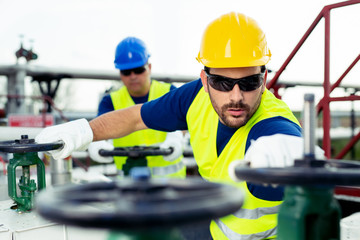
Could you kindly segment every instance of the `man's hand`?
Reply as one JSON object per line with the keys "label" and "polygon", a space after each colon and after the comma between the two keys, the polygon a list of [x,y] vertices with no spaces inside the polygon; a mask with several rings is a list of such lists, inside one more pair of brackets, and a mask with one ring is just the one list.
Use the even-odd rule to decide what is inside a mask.
{"label": "man's hand", "polygon": [[88,150],[89,154],[91,159],[99,163],[112,163],[113,161],[113,157],[106,157],[99,155],[99,151],[100,149],[107,150],[114,150],[114,147],[112,141],[103,140],[101,141],[93,142],[89,145]]}
{"label": "man's hand", "polygon": [[49,154],[55,159],[63,159],[71,155],[72,152],[76,150],[86,150],[88,146],[93,140],[93,133],[91,127],[86,119],[79,119],[77,120],[58,125],[45,128],[34,138],[37,143],[50,143],[61,140],[64,142],[64,147],[61,149],[50,151],[49,150]]}
{"label": "man's hand", "polygon": [[173,150],[173,151],[170,155],[164,156],[163,155],[164,160],[169,161],[173,161],[180,157],[183,153],[183,147],[182,142],[183,136],[181,131],[176,131],[174,132],[170,132],[168,133],[165,141],[158,146],[161,148],[166,148],[166,149],[171,147]]}
{"label": "man's hand", "polygon": [[[279,168],[293,166],[296,159],[302,159],[304,154],[304,149],[303,138],[301,137],[294,136],[282,134],[275,134],[275,135],[260,137],[256,141],[252,141],[250,146],[245,154],[244,159],[236,160],[232,161],[229,166],[228,171],[231,178],[236,181],[240,181],[235,174],[235,168],[239,166],[249,167],[254,168]],[[325,159],[324,152],[319,146],[315,146],[315,159]]]}
{"label": "man's hand", "polygon": [[[300,137],[282,134],[276,134],[274,135],[261,137],[256,140],[252,142],[244,157],[245,162],[249,162],[251,168],[259,168],[274,167],[272,168],[293,166],[296,159],[302,159],[304,152],[303,153],[304,147],[303,138]],[[315,157],[318,159],[324,159],[324,151],[320,147],[316,146],[315,149]]]}

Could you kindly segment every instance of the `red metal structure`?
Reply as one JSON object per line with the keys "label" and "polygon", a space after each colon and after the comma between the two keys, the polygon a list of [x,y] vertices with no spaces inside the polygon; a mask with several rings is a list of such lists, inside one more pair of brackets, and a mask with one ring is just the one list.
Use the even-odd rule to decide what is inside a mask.
{"label": "red metal structure", "polygon": [[62,111],[62,110],[55,106],[55,105],[52,98],[48,96],[45,95],[41,96],[33,96],[15,95],[11,95],[7,94],[7,95],[0,94],[0,97],[4,97],[8,99],[26,99],[26,98],[34,100],[41,100],[43,103],[43,108],[41,112],[43,119],[43,127],[45,127],[46,117],[46,111],[47,103],[49,103],[51,107],[57,111],[58,111],[59,114],[62,120],[66,121],[65,122],[69,121],[64,115]]}
{"label": "red metal structure", "polygon": [[[322,148],[324,149],[326,158],[331,158],[331,147],[330,128],[331,126],[330,103],[334,101],[351,101],[360,100],[360,96],[355,95],[342,97],[330,97],[331,92],[340,85],[341,82],[356,64],[360,59],[360,53],[355,59],[336,82],[333,84],[330,83],[330,11],[333,9],[352,5],[360,3],[360,0],[351,0],[342,2],[330,5],[324,7],[309,28],[291,53],[285,61],[272,79],[267,85],[267,89],[273,89],[275,96],[280,97],[278,93],[279,88],[285,87],[281,83],[277,84],[279,77],[293,58],[315,28],[322,18],[324,18],[325,24],[325,47],[324,70],[324,80],[323,85],[324,91],[324,95],[317,105],[317,112],[319,115],[322,111],[323,131],[323,143]],[[345,147],[335,158],[339,159],[343,158],[346,154],[360,138],[360,133],[359,133],[353,137]]]}

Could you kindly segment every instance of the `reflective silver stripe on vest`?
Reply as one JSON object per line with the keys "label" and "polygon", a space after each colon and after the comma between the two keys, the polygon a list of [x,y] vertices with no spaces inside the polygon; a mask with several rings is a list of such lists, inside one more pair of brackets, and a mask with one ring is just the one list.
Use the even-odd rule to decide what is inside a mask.
{"label": "reflective silver stripe on vest", "polygon": [[277,214],[280,206],[278,205],[279,206],[269,207],[260,208],[252,209],[241,209],[234,213],[232,214],[235,216],[242,219],[257,219],[263,216],[273,214]]}
{"label": "reflective silver stripe on vest", "polygon": [[179,162],[175,164],[162,167],[152,167],[151,169],[152,175],[155,175],[162,176],[175,173],[179,171],[186,166],[184,164],[181,160],[180,162]]}
{"label": "reflective silver stripe on vest", "polygon": [[253,233],[255,234],[240,234],[235,232],[226,226],[220,219],[217,219],[213,221],[215,221],[217,225],[228,239],[233,240],[258,240],[268,238],[273,236],[276,235],[276,227],[263,232]]}

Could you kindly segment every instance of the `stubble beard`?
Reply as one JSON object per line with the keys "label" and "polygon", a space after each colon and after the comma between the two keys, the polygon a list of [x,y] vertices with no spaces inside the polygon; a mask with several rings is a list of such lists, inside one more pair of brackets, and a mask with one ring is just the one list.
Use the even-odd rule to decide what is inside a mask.
{"label": "stubble beard", "polygon": [[[244,104],[242,101],[236,102],[231,102],[220,107],[211,96],[210,92],[209,91],[209,96],[214,109],[217,113],[223,124],[231,128],[239,128],[245,125],[246,125],[250,118],[251,118],[258,108],[261,102],[261,98],[262,94],[260,94],[252,109],[248,104]],[[246,114],[241,116],[230,116],[226,115],[227,109],[229,109],[230,108],[239,108],[243,109]],[[243,118],[243,120],[240,119]]]}

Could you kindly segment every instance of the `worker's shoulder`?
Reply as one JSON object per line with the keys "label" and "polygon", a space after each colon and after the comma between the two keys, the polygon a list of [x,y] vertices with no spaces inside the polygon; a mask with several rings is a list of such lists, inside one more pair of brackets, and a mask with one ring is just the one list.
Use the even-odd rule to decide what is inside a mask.
{"label": "worker's shoulder", "polygon": [[199,79],[188,82],[176,89],[176,94],[181,98],[184,100],[189,101],[187,102],[191,103],[198,93],[202,87],[203,86],[200,77]]}
{"label": "worker's shoulder", "polygon": [[202,87],[203,86],[200,78],[189,82],[188,82],[178,88],[181,89],[183,91],[198,92]]}
{"label": "worker's shoulder", "polygon": [[170,98],[174,100],[175,99],[179,99],[182,101],[186,100],[191,102],[197,94],[202,87],[202,84],[200,79],[198,79],[186,83],[182,85],[177,88],[173,89],[170,90],[173,90],[169,92],[166,97],[166,101]]}
{"label": "worker's shoulder", "polygon": [[106,93],[105,95],[104,93],[101,99],[101,102],[106,102],[111,101],[111,97],[110,93]]}
{"label": "worker's shoulder", "polygon": [[299,125],[298,125],[294,122],[284,117],[280,116],[275,116],[277,117],[268,118],[261,121],[260,121],[254,125],[251,131],[256,135],[259,137],[263,135],[271,135],[279,133],[298,136],[301,136],[301,129]]}

